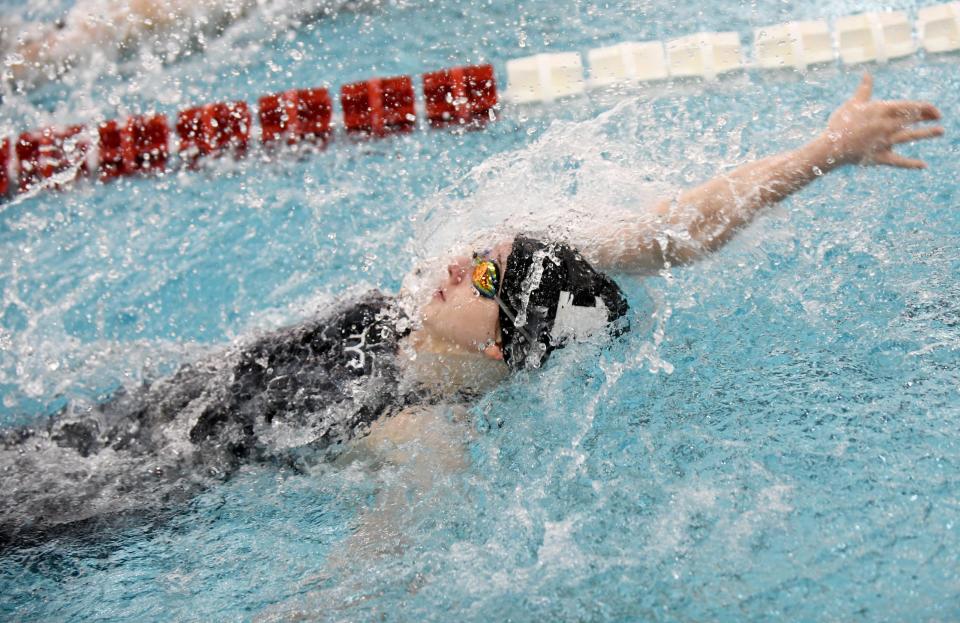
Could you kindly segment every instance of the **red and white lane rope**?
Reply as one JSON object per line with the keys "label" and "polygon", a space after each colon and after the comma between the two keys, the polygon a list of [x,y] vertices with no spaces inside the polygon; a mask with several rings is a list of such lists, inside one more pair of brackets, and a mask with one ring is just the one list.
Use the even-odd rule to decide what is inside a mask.
{"label": "red and white lane rope", "polygon": [[[256,110],[259,133],[255,132],[253,112],[245,101],[212,103],[180,111],[172,125],[163,114],[136,115],[123,120],[111,120],[92,126],[47,127],[0,140],[0,194],[33,193],[45,187],[58,188],[80,176],[94,176],[102,182],[125,176],[166,171],[177,162],[193,167],[203,157],[219,155],[244,156],[257,136],[262,145],[309,143],[324,145],[333,137],[333,103],[327,88],[294,89],[259,98]],[[374,79],[341,86],[339,97],[345,132],[379,137],[415,129],[417,119],[413,81],[409,75]],[[422,75],[426,120],[435,127],[476,123],[494,119],[498,98],[492,65],[450,68]]]}
{"label": "red and white lane rope", "polygon": [[[910,55],[922,48],[929,54],[960,50],[960,1],[918,9],[915,26],[903,11],[872,12],[836,18],[832,30],[826,20],[785,23],[757,29],[754,34],[752,62],[745,62],[739,34],[703,32],[666,41],[628,42],[588,51],[589,79],[585,79],[582,57],[578,52],[544,54],[506,61],[508,88],[504,98],[515,103],[550,101],[614,83],[698,77],[711,81],[724,74],[748,68],[805,70],[808,66],[839,61],[846,64],[881,62]],[[31,193],[45,187],[60,187],[78,176],[92,175],[103,181],[127,175],[166,171],[175,161],[191,166],[203,157],[227,153],[241,158],[257,138],[263,145],[309,143],[324,145],[332,138],[333,101],[325,88],[290,90],[260,98],[256,110],[259,134],[250,107],[243,101],[213,103],[180,111],[172,128],[164,115],[141,115],[88,127],[45,128],[0,140],[0,196],[15,192]],[[379,137],[412,130],[418,125],[413,80],[409,75],[373,79],[341,86],[339,99],[345,132]],[[422,75],[425,117],[431,127],[494,120],[499,97],[491,64],[447,69]]]}

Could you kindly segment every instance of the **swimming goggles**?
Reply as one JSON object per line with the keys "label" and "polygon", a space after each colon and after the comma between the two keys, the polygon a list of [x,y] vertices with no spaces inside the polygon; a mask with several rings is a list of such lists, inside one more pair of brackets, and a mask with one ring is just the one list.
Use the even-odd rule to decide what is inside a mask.
{"label": "swimming goggles", "polygon": [[528,343],[533,344],[534,340],[527,330],[517,324],[516,317],[506,306],[499,295],[501,271],[498,262],[490,257],[488,250],[481,253],[473,252],[473,260],[472,283],[476,291],[482,296],[495,301],[517,330],[527,339]]}
{"label": "swimming goggles", "polygon": [[500,281],[500,268],[498,263],[489,257],[489,250],[482,253],[473,252],[473,261],[472,284],[479,294],[483,297],[496,300],[498,298]]}

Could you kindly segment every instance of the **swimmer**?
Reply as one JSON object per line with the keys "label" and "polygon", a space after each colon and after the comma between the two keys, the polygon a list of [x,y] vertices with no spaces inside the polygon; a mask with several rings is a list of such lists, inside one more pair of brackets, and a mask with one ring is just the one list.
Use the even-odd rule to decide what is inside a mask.
{"label": "swimmer", "polygon": [[96,54],[103,54],[111,62],[131,55],[153,38],[153,53],[168,60],[203,48],[205,38],[219,36],[233,23],[246,17],[255,9],[274,13],[267,16],[274,22],[309,20],[347,5],[351,7],[364,5],[362,0],[352,1],[320,0],[306,4],[275,1],[275,11],[268,10],[271,3],[260,0],[77,0],[63,18],[52,24],[24,23],[14,18],[0,18],[0,56],[6,57],[7,76],[26,89],[63,75],[72,68],[85,64]]}
{"label": "swimmer", "polygon": [[60,76],[72,68],[88,62],[96,52],[103,53],[110,61],[118,60],[125,52],[135,49],[144,38],[152,34],[173,34],[171,41],[185,47],[194,46],[196,34],[206,31],[214,32],[244,14],[253,3],[243,1],[227,5],[215,0],[188,1],[184,0],[80,0],[55,24],[21,23],[9,18],[1,27],[0,41],[7,53],[7,64],[14,80],[29,86]]}
{"label": "swimmer", "polygon": [[16,547],[76,528],[88,531],[108,518],[172,507],[235,471],[244,462],[263,461],[299,466],[318,448],[343,457],[359,448],[394,449],[391,460],[403,460],[395,448],[414,437],[437,450],[418,453],[415,477],[426,487],[434,474],[461,463],[440,417],[430,417],[431,405],[463,404],[515,371],[542,368],[555,350],[585,339],[619,335],[628,330],[628,302],[618,285],[602,271],[648,272],[688,262],[719,248],[763,210],[839,167],[854,164],[920,169],[926,163],[897,154],[897,145],[942,136],[944,128],[922,124],[940,119],[940,111],[927,101],[872,101],[872,78],[867,74],[854,95],[831,115],[824,131],[802,147],[744,165],[660,203],[629,221],[598,223],[576,235],[595,242],[576,250],[572,240],[550,240],[524,235],[489,240],[449,262],[446,274],[425,302],[372,292],[296,326],[270,333],[241,348],[182,368],[172,377],[94,405],[72,405],[41,429],[4,431],[0,440],[0,544]]}

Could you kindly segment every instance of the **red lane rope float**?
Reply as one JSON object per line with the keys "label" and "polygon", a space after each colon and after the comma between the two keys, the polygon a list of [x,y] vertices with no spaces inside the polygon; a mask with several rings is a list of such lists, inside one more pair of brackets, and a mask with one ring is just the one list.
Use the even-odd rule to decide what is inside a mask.
{"label": "red lane rope float", "polygon": [[14,159],[11,153],[11,145],[9,139],[5,138],[0,143],[0,196],[4,196],[10,191],[10,166]]}
{"label": "red lane rope float", "polygon": [[246,152],[252,122],[251,113],[245,101],[235,101],[210,104],[181,111],[178,116],[176,130],[180,140],[179,150],[181,158],[193,166],[199,158],[232,151],[237,158]]}
{"label": "red lane rope float", "polygon": [[262,97],[258,100],[258,113],[261,130],[261,140],[265,145],[283,139],[290,145],[306,140],[317,140],[325,143],[330,135],[332,112],[332,104],[328,90],[320,88],[292,90]]}
{"label": "red lane rope float", "polygon": [[344,126],[348,132],[361,132],[378,136],[383,136],[392,132],[400,132],[412,130],[416,121],[412,80],[408,75],[388,78],[374,79],[342,86],[340,99],[344,118]]}
{"label": "red lane rope float", "polygon": [[49,178],[75,167],[78,174],[87,171],[86,154],[90,146],[89,140],[83,135],[84,126],[74,125],[63,129],[52,128],[48,127],[38,131],[22,133],[17,140],[15,147],[16,156],[19,162],[18,173],[20,191],[25,192]]}
{"label": "red lane rope float", "polygon": [[488,64],[477,66],[457,67],[423,74],[423,89],[426,106],[426,116],[432,125],[438,126],[453,123],[466,123],[490,119],[490,111],[497,103],[497,94],[493,66]]}
{"label": "red lane rope float", "polygon": [[121,176],[132,175],[139,172],[164,171],[167,163],[169,138],[169,129],[166,116],[157,114],[146,116],[141,115],[130,117],[122,127],[118,121],[113,120],[102,123],[98,128],[99,140],[99,175],[101,182]]}

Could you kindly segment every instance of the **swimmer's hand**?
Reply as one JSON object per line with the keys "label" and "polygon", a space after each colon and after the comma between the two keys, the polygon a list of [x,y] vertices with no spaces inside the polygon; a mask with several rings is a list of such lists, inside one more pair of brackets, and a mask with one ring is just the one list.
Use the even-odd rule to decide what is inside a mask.
{"label": "swimmer's hand", "polygon": [[915,169],[925,168],[927,164],[923,160],[908,158],[898,154],[892,149],[897,145],[942,136],[945,130],[939,126],[916,127],[917,123],[941,119],[940,111],[931,103],[922,101],[896,100],[871,100],[873,81],[871,74],[865,74],[855,94],[843,104],[830,116],[827,129],[816,142],[823,151],[823,157],[828,165],[855,164],[876,164]]}

